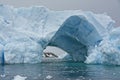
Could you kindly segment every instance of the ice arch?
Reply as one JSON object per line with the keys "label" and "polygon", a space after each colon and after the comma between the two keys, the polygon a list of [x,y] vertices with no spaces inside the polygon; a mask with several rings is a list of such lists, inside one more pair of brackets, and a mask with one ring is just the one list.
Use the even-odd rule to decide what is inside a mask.
{"label": "ice arch", "polygon": [[88,21],[85,17],[81,16],[72,16],[68,18],[58,30],[55,34],[51,39],[48,45],[51,46],[55,46],[60,48],[69,53],[70,53],[71,57],[72,55],[73,60],[78,61],[84,61],[86,56],[87,56],[87,48],[90,46],[95,46],[93,45],[100,43],[98,42],[102,40],[102,38],[101,37],[94,26],[89,22]]}
{"label": "ice arch", "polygon": [[15,8],[11,6],[1,5],[0,6],[0,63],[37,63],[41,62],[41,56],[43,52],[44,49],[48,46],[54,46],[62,49],[67,52],[72,56],[74,60],[79,61],[84,61],[87,54],[87,50],[89,46],[93,46],[97,44],[101,41],[103,37],[108,37],[110,30],[112,30],[114,22],[110,17],[104,14],[94,14],[93,12],[87,11],[76,10],[62,11],[53,11],[41,6],[35,6],[27,8]]}

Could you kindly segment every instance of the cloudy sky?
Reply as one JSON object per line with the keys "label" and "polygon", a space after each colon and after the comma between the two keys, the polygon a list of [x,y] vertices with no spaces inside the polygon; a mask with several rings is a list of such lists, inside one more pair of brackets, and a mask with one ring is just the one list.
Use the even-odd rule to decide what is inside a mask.
{"label": "cloudy sky", "polygon": [[120,0],[0,0],[0,3],[5,4],[12,5],[16,7],[26,7],[34,5],[45,6],[49,8],[49,9],[56,10],[78,10],[78,9],[86,11],[92,11],[96,13],[103,13],[105,12],[115,20],[116,20],[116,25],[119,26],[120,26]]}

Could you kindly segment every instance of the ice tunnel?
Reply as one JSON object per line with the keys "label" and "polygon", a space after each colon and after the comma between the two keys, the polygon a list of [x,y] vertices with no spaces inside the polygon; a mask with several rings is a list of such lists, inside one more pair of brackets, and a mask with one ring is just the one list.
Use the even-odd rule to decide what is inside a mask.
{"label": "ice tunnel", "polygon": [[87,21],[86,18],[82,16],[79,16],[75,15],[77,16],[72,16],[68,18],[58,30],[55,34],[50,41],[48,45],[51,46],[55,46],[60,48],[69,53],[72,57],[74,61],[83,61],[81,62],[85,61],[85,59],[87,55],[87,48],[90,46],[94,46],[99,43],[102,39],[100,35],[98,33],[94,26],[89,22],[88,23],[88,19]]}

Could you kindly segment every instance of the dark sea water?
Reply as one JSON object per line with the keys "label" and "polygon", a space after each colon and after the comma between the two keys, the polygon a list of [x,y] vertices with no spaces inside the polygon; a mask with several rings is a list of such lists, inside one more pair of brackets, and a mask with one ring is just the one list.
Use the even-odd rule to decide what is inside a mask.
{"label": "dark sea water", "polygon": [[0,80],[13,80],[14,76],[18,75],[27,77],[27,79],[25,80],[120,80],[120,66],[103,65],[90,65],[82,63],[76,62],[56,62],[52,63],[48,63],[32,64],[17,64],[1,66],[0,64]]}

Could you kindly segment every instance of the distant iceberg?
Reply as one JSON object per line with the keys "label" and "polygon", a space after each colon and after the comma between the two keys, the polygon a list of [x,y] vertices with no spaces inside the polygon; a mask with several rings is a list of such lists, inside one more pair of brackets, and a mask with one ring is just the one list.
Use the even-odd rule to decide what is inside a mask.
{"label": "distant iceberg", "polygon": [[93,12],[87,11],[76,10],[56,11],[49,10],[49,9],[42,6],[35,6],[27,8],[23,8],[23,7],[19,8],[15,8],[11,6],[5,5],[0,5],[0,63],[38,63],[42,61],[42,57],[43,51],[47,46],[55,46],[62,49],[68,53],[69,53],[73,60],[76,61],[80,61],[88,63],[95,63],[100,64],[104,63],[113,64],[120,64],[119,62],[120,50],[120,45],[119,47],[120,42],[119,29],[114,28],[115,21],[105,14],[94,14]]}

